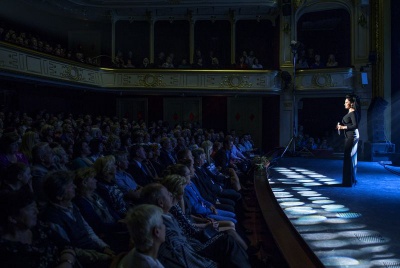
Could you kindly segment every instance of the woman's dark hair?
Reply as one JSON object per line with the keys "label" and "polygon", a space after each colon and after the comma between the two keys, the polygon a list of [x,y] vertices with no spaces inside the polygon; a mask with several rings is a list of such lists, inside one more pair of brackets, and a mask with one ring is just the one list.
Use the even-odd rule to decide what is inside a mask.
{"label": "woman's dark hair", "polygon": [[358,121],[362,120],[361,119],[361,113],[360,100],[358,96],[354,94],[347,94],[345,98],[351,102],[352,108],[354,108],[356,113],[358,117]]}
{"label": "woman's dark hair", "polygon": [[48,199],[52,202],[57,203],[58,201],[58,197],[62,196],[65,192],[65,188],[70,182],[74,180],[74,173],[69,171],[55,171],[47,174],[44,179],[43,188],[46,195]]}
{"label": "woman's dark hair", "polygon": [[19,162],[15,163],[13,163],[9,165],[6,169],[4,177],[5,181],[12,184],[16,183],[20,174],[26,171],[29,167],[29,166],[23,163]]}

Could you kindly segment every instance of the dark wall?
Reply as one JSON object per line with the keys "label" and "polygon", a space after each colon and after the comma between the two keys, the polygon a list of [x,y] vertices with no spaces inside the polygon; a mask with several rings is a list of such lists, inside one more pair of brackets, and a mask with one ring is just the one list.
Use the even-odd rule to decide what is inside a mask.
{"label": "dark wall", "polygon": [[150,26],[148,22],[142,21],[136,21],[132,22],[126,21],[117,21],[115,28],[115,37],[116,51],[114,52],[121,51],[126,59],[130,50],[133,54],[133,63],[136,67],[140,66],[142,62],[144,57],[150,57],[149,52],[149,44]]}
{"label": "dark wall", "polygon": [[203,127],[208,128],[212,128],[216,130],[225,130],[227,127],[227,97],[215,96],[217,97],[203,97],[202,100]]}
{"label": "dark wall", "polygon": [[209,51],[214,51],[214,56],[219,59],[220,66],[226,67],[230,67],[231,64],[230,57],[231,46],[230,41],[231,29],[230,22],[226,21],[216,21],[214,22],[206,20],[208,21],[197,21],[195,25],[195,49],[200,49],[203,57],[208,64]]}
{"label": "dark wall", "polygon": [[315,54],[320,54],[322,63],[326,63],[328,58],[329,54],[334,54],[339,65],[340,66],[350,66],[351,60],[351,52],[350,15],[345,9],[337,9],[336,10],[332,10],[313,12],[304,14],[299,20],[297,25],[298,35],[298,40],[304,44],[306,50],[312,48]]}
{"label": "dark wall", "polygon": [[273,50],[275,45],[277,45],[276,40],[280,39],[274,39],[274,34],[277,28],[272,25],[271,21],[267,20],[255,21],[257,20],[241,20],[236,23],[236,63],[244,50],[248,53],[253,50],[255,57],[259,59],[260,64],[262,64],[264,68],[269,69],[274,68],[276,65],[273,56]]}
{"label": "dark wall", "polygon": [[262,148],[267,152],[274,149],[280,145],[279,141],[280,141],[279,135],[280,115],[279,111],[280,111],[280,95],[273,95],[271,96],[267,96],[263,97],[262,105],[263,107],[263,120],[262,131],[263,135],[262,138]]}
{"label": "dark wall", "polygon": [[189,21],[174,21],[171,23],[168,21],[157,21],[155,24],[155,32],[154,30],[155,40],[154,48],[155,50],[155,60],[159,52],[164,52],[166,57],[169,53],[174,53],[174,66],[177,67],[183,58],[188,59],[189,55]]}
{"label": "dark wall", "polygon": [[337,134],[337,131],[335,129],[337,122],[341,122],[342,118],[346,113],[346,111],[344,108],[344,97],[342,98],[304,98],[299,102],[298,123],[299,127],[301,124],[304,128],[304,134],[307,134],[314,138],[322,138],[328,135]]}

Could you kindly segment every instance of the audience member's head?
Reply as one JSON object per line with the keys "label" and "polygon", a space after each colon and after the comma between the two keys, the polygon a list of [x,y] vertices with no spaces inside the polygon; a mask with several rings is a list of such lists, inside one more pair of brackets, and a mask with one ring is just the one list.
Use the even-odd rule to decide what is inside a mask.
{"label": "audience member's head", "polygon": [[105,182],[110,182],[115,180],[116,168],[115,161],[115,157],[111,155],[107,155],[109,156],[104,156],[97,159],[93,165],[93,167],[96,171],[97,176],[97,179],[107,181]]}
{"label": "audience member's head", "polygon": [[25,230],[29,229],[33,227],[37,224],[37,219],[38,211],[34,197],[33,193],[24,188],[22,189],[1,194],[0,197],[0,229],[4,235],[5,233],[14,234],[16,231]]}
{"label": "audience member's head", "polygon": [[58,204],[65,202],[70,202],[75,196],[75,189],[76,187],[73,182],[74,178],[74,173],[69,171],[54,171],[56,172],[51,172],[46,175],[43,185],[43,188],[46,195],[50,202]]}
{"label": "audience member's head", "polygon": [[143,203],[155,205],[161,208],[162,208],[164,213],[168,213],[168,212],[173,205],[173,199],[172,195],[162,184],[156,183],[151,183],[142,188],[141,194],[140,196]]}
{"label": "audience member's head", "polygon": [[155,205],[149,204],[143,204],[136,207],[129,211],[126,217],[126,222],[130,235],[135,247],[141,252],[146,253],[156,246],[158,246],[165,241],[165,226],[162,219],[163,211],[160,207]]}

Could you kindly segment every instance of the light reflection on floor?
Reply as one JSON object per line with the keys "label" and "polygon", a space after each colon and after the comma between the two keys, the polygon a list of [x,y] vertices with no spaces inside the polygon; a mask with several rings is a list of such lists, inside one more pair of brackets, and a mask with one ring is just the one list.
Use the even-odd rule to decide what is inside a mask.
{"label": "light reflection on floor", "polygon": [[327,267],[400,267],[400,259],[395,257],[390,251],[389,243],[390,239],[386,237],[382,237],[378,232],[369,229],[366,225],[359,222],[362,217],[361,213],[354,211],[342,204],[338,204],[336,201],[324,196],[311,186],[340,184],[339,182],[322,174],[302,168],[292,167],[289,168],[277,167],[273,170],[279,175],[269,180],[271,188],[276,198],[282,209],[300,234],[321,261]]}

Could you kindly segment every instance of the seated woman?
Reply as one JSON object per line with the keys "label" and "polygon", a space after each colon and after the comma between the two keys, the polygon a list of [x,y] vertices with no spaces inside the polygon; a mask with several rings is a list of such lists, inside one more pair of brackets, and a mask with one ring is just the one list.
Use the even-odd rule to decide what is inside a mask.
{"label": "seated woman", "polygon": [[[188,201],[188,205],[190,205],[192,210],[192,214],[198,215],[204,217],[211,218],[215,220],[230,221],[236,224],[237,222],[235,213],[228,211],[217,209],[214,204],[204,199],[201,195],[195,184],[190,180],[194,176],[194,172],[193,161],[188,159],[190,167],[185,166],[180,169],[185,172],[184,176],[186,177],[187,181],[187,185],[185,188],[185,195]],[[184,174],[180,174],[181,176]]]}
{"label": "seated woman", "polygon": [[40,142],[39,134],[37,132],[33,131],[28,131],[23,134],[20,148],[20,152],[22,153],[28,158],[29,162],[32,162],[32,149],[36,143]]}
{"label": "seated woman", "polygon": [[6,133],[1,136],[0,141],[0,171],[4,171],[10,164],[20,162],[29,165],[29,163],[27,157],[23,154],[19,152],[19,145],[20,139],[19,135],[14,132],[9,132],[11,133]]}
{"label": "seated woman", "polygon": [[115,157],[111,155],[107,156],[104,156],[97,159],[93,166],[96,172],[96,179],[98,180],[97,189],[98,193],[118,214],[121,218],[125,217],[128,209],[127,203],[125,202],[123,193],[116,182],[116,170]]}
{"label": "seated woman", "polygon": [[157,260],[159,247],[165,241],[166,229],[162,219],[163,212],[161,208],[154,205],[144,204],[136,207],[129,212],[125,220],[130,234],[131,239],[134,244],[135,248],[123,257],[118,266],[123,268],[136,267],[142,267],[163,268],[164,266]]}
{"label": "seated woman", "polygon": [[51,228],[55,231],[66,241],[70,243],[73,247],[77,248],[77,255],[80,262],[85,265],[90,265],[90,267],[96,267],[98,266],[105,267],[110,265],[111,257],[116,255],[105,242],[96,234],[91,226],[85,220],[77,207],[71,202],[75,196],[75,186],[73,182],[74,174],[68,171],[55,171],[46,176],[43,187],[46,195],[49,201],[49,204],[43,214],[43,218],[49,223]]}
{"label": "seated woman", "polygon": [[32,192],[21,189],[21,190],[0,194],[0,228],[2,231],[0,239],[0,262],[3,267],[14,267],[18,268],[37,267],[49,267],[64,268],[75,267],[76,259],[76,255],[75,251],[67,246],[52,230],[42,223],[38,221],[38,211],[34,197]]}
{"label": "seated woman", "polygon": [[31,192],[33,192],[31,171],[29,166],[23,163],[14,163],[7,167],[5,174],[4,179],[0,187],[1,193],[20,190],[22,188],[23,188]]}
{"label": "seated woman", "polygon": [[57,170],[64,170],[66,171],[71,170],[71,164],[69,156],[65,150],[60,144],[52,149],[53,150],[54,158],[54,165]]}
{"label": "seated woman", "polygon": [[337,67],[338,65],[338,63],[335,58],[334,54],[330,54],[328,58],[328,60],[326,64],[327,67]]}
{"label": "seated woman", "polygon": [[129,242],[127,238],[127,232],[126,225],[121,220],[117,212],[112,209],[96,192],[97,187],[96,172],[93,168],[81,168],[76,171],[74,182],[77,188],[77,195],[74,200],[74,202],[78,207],[82,215],[97,234],[102,237],[105,242],[118,251],[123,251],[128,249]]}
{"label": "seated woman", "polygon": [[84,167],[89,167],[93,165],[93,163],[89,157],[91,153],[89,146],[87,142],[83,140],[80,140],[75,143],[74,142],[73,150],[72,169],[75,170]]}
{"label": "seated woman", "polygon": [[[190,209],[186,210],[187,207],[185,201],[184,194],[184,190],[187,184],[187,179],[183,176],[176,174],[166,176],[161,182],[161,184],[168,189],[174,199],[173,203],[176,204],[171,207],[169,212],[176,218],[180,225],[182,229],[187,235],[195,237],[201,240],[207,239],[211,238],[206,235],[204,229],[213,228],[220,232],[225,232],[230,235],[246,250],[248,249],[248,246],[235,230],[235,226],[229,221],[216,221],[210,218],[201,218],[201,219],[185,214],[188,210],[190,214]],[[195,218],[195,222],[191,221]]]}
{"label": "seated woman", "polygon": [[228,169],[226,174],[221,173],[215,164],[211,156],[212,152],[213,152],[212,147],[212,142],[208,141],[204,141],[202,144],[202,147],[205,152],[206,158],[203,165],[204,169],[211,178],[215,181],[219,183],[222,187],[226,189],[230,188],[239,191],[242,189],[238,176],[234,169],[230,168]]}

